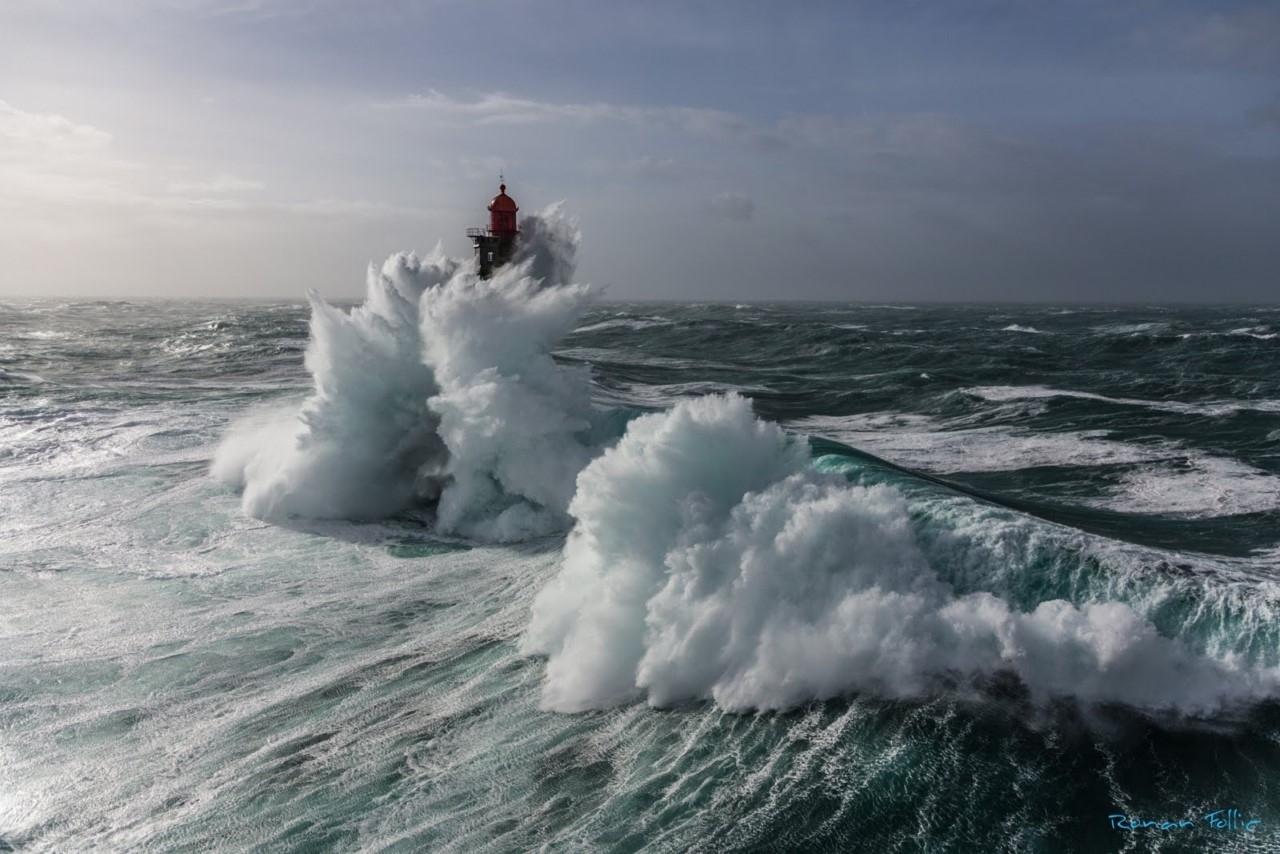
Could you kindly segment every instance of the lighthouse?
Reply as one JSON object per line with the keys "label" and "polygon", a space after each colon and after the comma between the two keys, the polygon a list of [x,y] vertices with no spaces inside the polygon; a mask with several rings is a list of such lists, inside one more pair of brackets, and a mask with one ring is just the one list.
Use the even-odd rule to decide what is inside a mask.
{"label": "lighthouse", "polygon": [[505,180],[500,176],[499,194],[492,199],[487,208],[490,214],[489,224],[487,228],[476,227],[467,229],[467,235],[473,242],[479,275],[484,279],[490,278],[494,270],[511,260],[519,232],[517,226],[517,204],[506,192]]}

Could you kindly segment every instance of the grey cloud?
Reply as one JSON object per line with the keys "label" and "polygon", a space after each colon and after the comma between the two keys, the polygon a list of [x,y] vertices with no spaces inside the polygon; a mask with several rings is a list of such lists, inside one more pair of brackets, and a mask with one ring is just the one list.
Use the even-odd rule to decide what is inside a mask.
{"label": "grey cloud", "polygon": [[682,170],[674,158],[666,157],[661,158],[650,155],[644,155],[636,158],[618,161],[595,159],[588,162],[584,167],[588,173],[604,177],[610,177],[619,175],[652,179],[669,179],[682,175]]}
{"label": "grey cloud", "polygon": [[709,198],[707,205],[712,213],[736,221],[747,221],[753,218],[755,207],[754,201],[745,194],[738,192],[723,192]]}
{"label": "grey cloud", "polygon": [[22,153],[41,152],[101,151],[110,145],[111,137],[109,133],[88,125],[77,124],[58,114],[24,111],[0,99],[0,156],[9,157]]}
{"label": "grey cloud", "polygon": [[415,94],[393,101],[374,102],[375,109],[418,111],[430,115],[434,121],[452,121],[459,124],[490,125],[521,125],[570,122],[583,125],[607,122],[624,123],[639,127],[664,127],[677,130],[696,138],[737,141],[765,150],[783,147],[789,142],[778,130],[758,125],[737,114],[720,109],[679,106],[645,106],[612,104],[603,102],[581,103],[558,103],[518,97],[499,92],[489,93],[472,100],[458,99],[430,88],[426,93]]}
{"label": "grey cloud", "polygon": [[6,0],[5,8],[0,9],[0,17],[6,12],[16,15],[37,15],[49,18],[70,18],[125,19],[164,14],[184,14],[207,18],[239,18],[254,21],[304,16],[338,4],[339,0]]}
{"label": "grey cloud", "polygon": [[1201,19],[1186,36],[1185,45],[1195,54],[1210,61],[1254,67],[1272,67],[1280,64],[1280,8],[1273,6],[1257,6],[1229,14],[1214,14]]}
{"label": "grey cloud", "polygon": [[203,194],[218,195],[236,194],[246,192],[256,192],[264,189],[265,185],[258,181],[247,179],[228,173],[223,173],[206,179],[171,182],[168,186],[169,191],[175,193],[197,195]]}
{"label": "grey cloud", "polygon": [[679,175],[679,169],[673,158],[659,158],[646,155],[639,158],[627,161],[621,167],[626,171],[639,176],[667,178]]}
{"label": "grey cloud", "polygon": [[975,132],[971,126],[944,115],[926,113],[905,115],[868,115],[851,118],[827,115],[805,115],[791,116],[779,122],[775,132],[791,145],[800,147],[838,149],[849,153],[868,154],[882,154],[893,153],[933,157],[950,155],[974,143]]}
{"label": "grey cloud", "polygon": [[1248,111],[1246,118],[1252,122],[1263,124],[1271,124],[1280,125],[1280,98],[1273,101],[1259,105]]}
{"label": "grey cloud", "polygon": [[487,156],[463,156],[458,158],[458,165],[464,175],[471,179],[480,180],[496,181],[500,175],[504,173],[507,167],[507,161],[499,156],[489,155]]}
{"label": "grey cloud", "polygon": [[294,214],[308,216],[345,217],[415,216],[423,213],[419,209],[362,200],[324,198],[249,202],[237,197],[266,189],[263,183],[224,172],[212,176],[193,174],[194,169],[172,166],[160,171],[112,151],[112,134],[98,128],[78,123],[58,114],[24,111],[0,100],[0,230],[29,228],[41,221],[56,222],[71,210],[82,216],[101,216],[104,209],[138,219],[152,213],[206,215]]}

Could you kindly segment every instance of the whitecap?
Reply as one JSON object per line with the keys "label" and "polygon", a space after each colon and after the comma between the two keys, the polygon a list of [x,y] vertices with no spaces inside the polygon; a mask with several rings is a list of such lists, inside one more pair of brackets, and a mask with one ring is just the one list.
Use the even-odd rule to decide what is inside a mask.
{"label": "whitecap", "polygon": [[1012,671],[1041,700],[1059,696],[1195,714],[1280,693],[1280,672],[1195,651],[1178,638],[1163,635],[1132,604],[1098,599],[1075,604],[1057,598],[1020,611],[995,592],[956,593],[930,561],[962,556],[974,546],[944,536],[923,549],[903,494],[884,485],[865,487],[807,468],[805,450],[778,427],[755,419],[745,399],[732,395],[694,400],[632,422],[622,441],[583,469],[570,510],[575,519],[558,575],[539,593],[520,649],[548,657],[542,704],[554,711],[581,711],[644,699],[656,706],[707,699],[728,710],[783,709],[856,691],[900,697],[927,695],[959,680]]}

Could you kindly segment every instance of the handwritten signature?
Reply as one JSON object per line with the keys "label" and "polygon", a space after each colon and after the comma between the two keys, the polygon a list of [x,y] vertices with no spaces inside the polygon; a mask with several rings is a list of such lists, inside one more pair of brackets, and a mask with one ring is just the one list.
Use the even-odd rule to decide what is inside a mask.
{"label": "handwritten signature", "polygon": [[1242,818],[1239,809],[1219,810],[1206,814],[1201,819],[1164,820],[1143,820],[1137,817],[1120,814],[1107,815],[1112,829],[1136,830],[1149,828],[1164,831],[1204,825],[1219,830],[1252,832],[1261,820],[1257,819],[1246,820]]}

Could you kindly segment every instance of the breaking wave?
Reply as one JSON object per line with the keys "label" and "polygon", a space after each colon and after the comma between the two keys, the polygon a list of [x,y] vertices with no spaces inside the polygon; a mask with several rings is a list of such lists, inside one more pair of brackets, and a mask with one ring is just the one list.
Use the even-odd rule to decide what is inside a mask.
{"label": "breaking wave", "polygon": [[448,258],[439,247],[422,260],[410,252],[393,255],[378,270],[370,266],[365,302],[347,313],[310,293],[312,316],[306,361],[315,389],[300,408],[278,408],[253,414],[236,425],[218,449],[211,471],[218,480],[243,490],[243,511],[272,522],[295,518],[373,519],[394,515],[422,502],[436,502],[438,530],[501,542],[548,533],[565,526],[574,477],[589,458],[594,424],[586,370],[560,367],[550,357],[551,344],[572,329],[594,297],[590,287],[570,284],[579,237],[576,223],[555,206],[522,220],[524,236],[514,261],[487,281],[479,279],[473,262]]}
{"label": "breaking wave", "polygon": [[806,446],[754,416],[746,399],[732,395],[701,398],[632,422],[622,440],[583,470],[569,512],[575,519],[558,576],[538,595],[522,651],[548,656],[543,705],[558,712],[600,708],[644,698],[657,707],[689,700],[712,700],[726,710],[781,709],[861,690],[905,698],[1012,673],[1038,701],[1061,696],[1197,715],[1276,693],[1280,673],[1227,648],[1210,655],[1182,638],[1166,636],[1131,603],[1106,599],[1041,601],[1025,611],[1011,605],[1021,572],[1004,577],[994,568],[1011,563],[1007,542],[977,557],[988,589],[961,594],[942,575],[962,573],[985,547],[958,527],[920,537],[921,515],[902,492],[884,484],[857,485],[844,474],[811,468]]}

